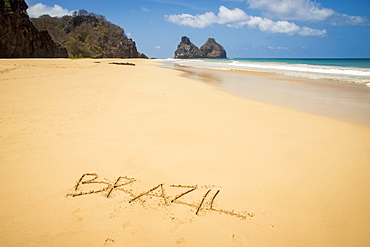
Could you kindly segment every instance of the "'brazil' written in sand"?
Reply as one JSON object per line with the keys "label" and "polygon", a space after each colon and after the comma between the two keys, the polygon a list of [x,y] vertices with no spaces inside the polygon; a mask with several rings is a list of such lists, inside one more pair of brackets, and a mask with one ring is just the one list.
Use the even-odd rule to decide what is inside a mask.
{"label": "'brazil' written in sand", "polygon": [[[67,194],[68,197],[84,196],[94,194],[100,194],[107,198],[111,198],[116,192],[123,192],[124,194],[129,196],[127,203],[134,203],[136,202],[143,203],[149,199],[158,198],[162,200],[162,206],[169,206],[173,204],[181,204],[195,209],[195,214],[198,215],[202,212],[211,211],[230,216],[234,216],[243,219],[254,216],[254,214],[246,212],[236,212],[232,210],[221,209],[215,208],[215,201],[221,190],[216,188],[216,186],[180,185],[165,185],[165,183],[157,184],[154,186],[142,191],[134,191],[130,186],[135,183],[139,183],[139,181],[134,178],[130,178],[126,176],[119,176],[115,181],[110,181],[106,179],[98,181],[99,175],[95,173],[84,173],[79,179],[74,187],[73,192]],[[191,196],[191,195],[198,191],[195,198]]]}

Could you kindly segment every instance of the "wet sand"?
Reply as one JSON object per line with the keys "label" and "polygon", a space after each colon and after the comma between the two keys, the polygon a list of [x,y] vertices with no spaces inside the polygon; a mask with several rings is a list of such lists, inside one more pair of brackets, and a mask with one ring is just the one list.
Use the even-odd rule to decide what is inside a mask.
{"label": "wet sand", "polygon": [[[151,60],[123,60],[6,59],[0,61],[0,216],[1,221],[0,236],[2,246],[239,246],[293,246],[369,246],[370,210],[370,128],[237,97],[195,80],[183,77],[184,72],[160,68],[158,62]],[[131,62],[137,66],[114,65],[110,62]],[[263,79],[251,75],[252,81]]]}
{"label": "wet sand", "polygon": [[[313,114],[362,125],[370,127],[370,88],[365,86],[333,81],[312,79],[281,75],[272,73],[237,71],[225,71],[193,68],[175,65],[174,69],[184,72],[183,76],[205,82],[216,87],[216,88],[240,97],[283,107]],[[169,63],[167,67],[172,68]]]}

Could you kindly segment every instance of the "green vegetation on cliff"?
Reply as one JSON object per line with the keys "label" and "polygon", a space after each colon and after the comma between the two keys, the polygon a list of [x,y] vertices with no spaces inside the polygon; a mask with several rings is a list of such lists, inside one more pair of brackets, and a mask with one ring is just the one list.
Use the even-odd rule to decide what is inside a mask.
{"label": "green vegetation on cliff", "polygon": [[80,10],[72,15],[74,16],[52,17],[48,15],[43,15],[37,18],[30,19],[39,30],[47,30],[53,39],[55,41],[59,43],[68,50],[68,56],[71,58],[140,58],[146,58],[146,56],[138,52],[134,41],[125,35],[124,29],[106,20],[104,16],[92,13],[89,13],[85,10]]}

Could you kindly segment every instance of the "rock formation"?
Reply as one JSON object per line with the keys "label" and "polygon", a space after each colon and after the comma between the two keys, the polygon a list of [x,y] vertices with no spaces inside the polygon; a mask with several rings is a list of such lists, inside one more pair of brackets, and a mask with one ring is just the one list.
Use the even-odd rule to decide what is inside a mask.
{"label": "rock formation", "polygon": [[204,58],[227,58],[225,49],[221,45],[216,42],[214,38],[209,38],[207,41],[200,49],[204,56]]}
{"label": "rock formation", "polygon": [[[139,53],[137,50],[136,43],[131,39],[123,39],[106,51],[102,57],[107,58],[148,58],[143,54]],[[143,57],[140,56],[144,55],[143,56]]]}
{"label": "rock formation", "polygon": [[183,36],[179,45],[178,46],[177,50],[175,52],[174,57],[179,59],[198,58],[227,58],[225,49],[219,44],[216,42],[214,38],[209,38],[207,41],[200,49],[192,43],[191,43],[189,38],[185,36]]}
{"label": "rock formation", "polygon": [[192,58],[203,58],[203,54],[199,49],[199,48],[192,43],[191,42],[189,38],[185,36],[184,35],[181,39],[181,41],[178,46],[176,51],[175,52],[175,58],[183,59]]}
{"label": "rock formation", "polygon": [[32,24],[26,11],[28,7],[24,0],[0,0],[0,57],[7,58],[13,57],[16,58],[24,57],[22,58],[37,57],[51,58],[68,57],[67,50],[60,45],[54,42],[47,31],[40,31]]}

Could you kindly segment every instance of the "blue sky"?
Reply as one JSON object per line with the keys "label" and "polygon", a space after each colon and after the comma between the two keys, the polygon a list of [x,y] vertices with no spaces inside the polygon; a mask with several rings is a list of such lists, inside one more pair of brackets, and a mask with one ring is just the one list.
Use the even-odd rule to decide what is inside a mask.
{"label": "blue sky", "polygon": [[106,16],[107,20],[125,29],[126,34],[135,41],[139,50],[150,57],[164,58],[172,57],[182,36],[188,36],[192,42],[199,47],[205,43],[211,36],[226,49],[229,58],[280,58],[292,57],[370,57],[370,0],[239,0],[106,0],[102,1],[92,0],[25,0],[29,6],[28,13],[32,16],[47,14],[54,16],[62,16],[76,10],[82,9]]}

